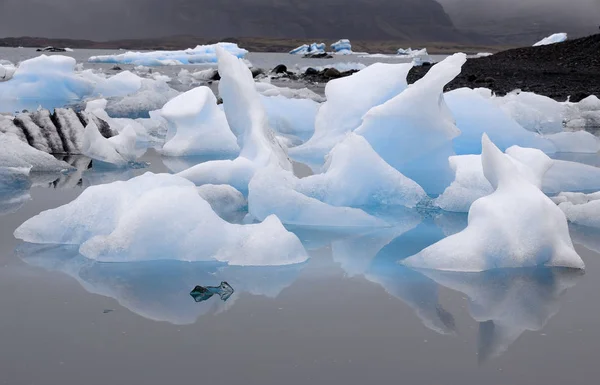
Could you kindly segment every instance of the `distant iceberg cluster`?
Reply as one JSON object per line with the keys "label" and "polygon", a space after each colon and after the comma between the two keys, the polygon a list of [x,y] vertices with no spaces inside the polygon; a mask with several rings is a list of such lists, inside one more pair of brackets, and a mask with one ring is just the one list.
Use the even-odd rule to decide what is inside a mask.
{"label": "distant iceberg cluster", "polygon": [[290,54],[299,55],[325,53],[325,49],[326,47],[324,43],[317,43],[315,42],[311,44],[305,44],[298,47],[294,49],[289,52]]}
{"label": "distant iceberg cluster", "polygon": [[533,45],[534,47],[539,46],[549,45],[559,43],[566,41],[568,37],[568,33],[557,33],[552,35],[551,35],[539,41]]}
{"label": "distant iceberg cluster", "polygon": [[89,62],[94,63],[128,64],[148,66],[177,65],[185,65],[211,63],[217,63],[216,51],[216,47],[220,47],[226,50],[236,57],[241,58],[245,57],[248,51],[239,47],[234,43],[219,43],[211,45],[200,45],[196,47],[180,51],[164,51],[142,52],[131,52],[115,55],[94,56],[89,58]]}
{"label": "distant iceberg cluster", "polygon": [[[409,86],[407,76],[416,63],[377,63],[326,83],[324,96],[307,89],[280,87],[267,76],[256,80],[236,45],[216,45],[187,56],[213,55],[219,70],[181,71],[174,80],[196,85],[184,92],[171,88],[163,75],[148,71],[145,78],[127,70],[111,77],[79,69],[71,58],[42,56],[18,65],[10,80],[0,83],[0,103],[10,95],[19,97],[42,96],[61,100],[62,108],[0,116],[0,183],[0,207],[27,200],[33,173],[84,173],[90,170],[128,170],[144,166],[139,158],[152,147],[171,173],[145,173],[110,183],[92,183],[75,201],[32,217],[16,230],[16,237],[30,243],[73,248],[76,255],[89,261],[120,263],[171,260],[238,266],[297,266],[309,259],[308,249],[317,247],[300,234],[316,229],[359,234],[354,241],[338,242],[332,249],[333,258],[349,272],[367,273],[357,254],[374,256],[392,241],[430,221],[438,221],[445,230],[414,250],[408,250],[394,262],[406,274],[414,269],[468,272],[541,266],[584,269],[584,262],[575,250],[569,231],[569,222],[588,227],[600,227],[597,220],[600,185],[600,168],[559,158],[562,153],[591,156],[600,152],[600,139],[580,128],[600,122],[600,102],[593,96],[578,103],[562,102],[519,90],[500,98],[489,90],[464,88],[445,93],[445,87],[460,74],[468,56],[458,53],[431,67],[426,75]],[[82,154],[92,161],[82,170],[50,154]],[[452,329],[430,308],[422,314],[432,328],[446,333]],[[341,40],[332,46],[335,52],[351,51],[350,41]],[[425,57],[427,50],[406,50],[396,56]],[[299,50],[324,52],[326,46],[314,43]],[[74,99],[81,103],[79,110],[63,107]],[[151,53],[142,60],[166,60]],[[372,274],[370,280],[385,281],[384,275]]]}

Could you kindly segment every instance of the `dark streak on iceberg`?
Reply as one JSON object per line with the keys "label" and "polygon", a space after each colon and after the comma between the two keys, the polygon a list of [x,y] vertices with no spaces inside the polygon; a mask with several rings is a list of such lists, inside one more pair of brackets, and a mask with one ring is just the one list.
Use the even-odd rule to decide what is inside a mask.
{"label": "dark streak on iceberg", "polygon": [[97,125],[100,132],[106,139],[116,135],[116,131],[112,129],[108,123],[94,115],[83,112],[79,112],[66,108],[58,108],[52,113],[47,110],[40,110],[33,112],[19,114],[13,120],[4,120],[0,128],[0,132],[16,134],[22,141],[41,151],[52,154],[81,154],[81,148],[85,127],[91,119]]}

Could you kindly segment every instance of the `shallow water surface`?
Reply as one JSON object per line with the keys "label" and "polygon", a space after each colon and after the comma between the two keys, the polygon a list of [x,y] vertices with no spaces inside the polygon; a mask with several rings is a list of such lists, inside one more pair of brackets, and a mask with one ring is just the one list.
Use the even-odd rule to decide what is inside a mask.
{"label": "shallow water surface", "polygon": [[[466,227],[466,215],[419,212],[408,213],[397,227],[364,233],[293,228],[312,257],[304,264],[279,267],[235,267],[213,262],[94,263],[80,256],[75,247],[27,245],[13,238],[12,232],[23,222],[43,210],[73,201],[88,185],[129,178],[149,170],[98,173],[89,170],[68,180],[64,176],[31,189],[31,199],[2,212],[0,219],[0,374],[0,384],[175,384],[195,382],[233,384],[364,384],[378,381],[411,384],[589,384],[599,377],[600,323],[600,254],[600,231],[572,226],[572,236],[587,266],[586,274],[565,269],[513,269],[474,274],[413,271],[397,262]],[[189,294],[196,285],[217,286],[224,280],[236,290],[226,301],[217,295],[199,303]],[[149,162],[151,172],[166,172],[177,167],[150,151],[142,160]]]}

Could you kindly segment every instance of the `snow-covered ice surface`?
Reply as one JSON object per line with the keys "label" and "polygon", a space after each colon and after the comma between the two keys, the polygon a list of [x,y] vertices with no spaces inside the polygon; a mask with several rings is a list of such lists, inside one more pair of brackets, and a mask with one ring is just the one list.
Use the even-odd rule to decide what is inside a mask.
{"label": "snow-covered ice surface", "polygon": [[199,64],[206,63],[217,63],[216,47],[221,47],[237,57],[244,58],[248,51],[239,47],[234,43],[219,43],[211,45],[200,45],[194,48],[177,51],[130,52],[115,55],[93,56],[89,58],[89,62],[96,63],[130,64],[148,66],[177,65]]}
{"label": "snow-covered ice surface", "polygon": [[466,229],[431,246],[404,261],[407,266],[429,269],[451,271],[477,272],[501,268],[516,268],[542,266],[555,267],[584,268],[584,264],[574,248],[569,233],[566,218],[559,208],[533,184],[519,172],[516,166],[484,135],[482,142],[483,148],[481,159],[485,176],[495,190],[491,195],[479,199],[469,209],[469,224]]}
{"label": "snow-covered ice surface", "polygon": [[567,33],[555,33],[539,41],[533,45],[534,47],[539,46],[549,45],[559,43],[566,41],[568,37]]}

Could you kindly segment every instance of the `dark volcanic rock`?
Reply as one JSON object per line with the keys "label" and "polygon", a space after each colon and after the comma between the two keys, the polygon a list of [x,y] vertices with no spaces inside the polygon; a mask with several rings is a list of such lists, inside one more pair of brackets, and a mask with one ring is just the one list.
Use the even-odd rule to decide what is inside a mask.
{"label": "dark volcanic rock", "polygon": [[287,73],[287,67],[281,63],[274,68],[273,69],[271,72],[276,74]]}
{"label": "dark volcanic rock", "polygon": [[[498,53],[492,56],[474,59],[469,59],[462,69],[461,74],[446,87],[446,91],[464,87],[488,87],[497,94],[504,95],[516,89],[532,92],[550,97],[556,100],[563,101],[570,97],[572,102],[577,102],[590,95],[600,95],[600,34],[548,46],[522,48],[510,50]],[[413,83],[425,75],[431,67],[414,67],[409,73],[408,82]]]}
{"label": "dark volcanic rock", "polygon": [[251,71],[253,78],[255,78],[259,76],[264,74],[264,70],[260,68],[252,68]]}
{"label": "dark volcanic rock", "polygon": [[341,72],[338,70],[334,68],[328,68],[324,71],[323,76],[327,78],[333,79],[341,77]]}

